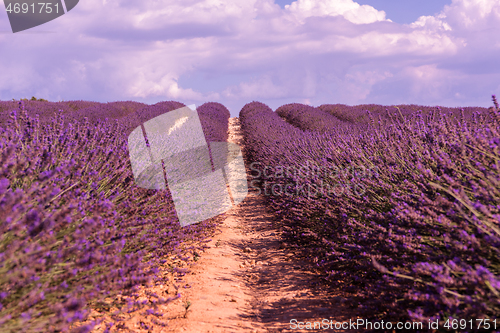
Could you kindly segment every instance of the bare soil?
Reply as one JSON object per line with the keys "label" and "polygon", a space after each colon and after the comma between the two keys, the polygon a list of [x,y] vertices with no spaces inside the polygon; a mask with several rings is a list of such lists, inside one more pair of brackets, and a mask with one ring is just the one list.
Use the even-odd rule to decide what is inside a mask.
{"label": "bare soil", "polygon": [[[164,315],[158,319],[169,324],[164,327],[145,328],[141,323],[149,324],[142,312],[131,313],[121,326],[120,332],[185,332],[200,333],[249,332],[311,332],[313,329],[298,329],[293,320],[304,324],[327,320],[335,323],[358,319],[353,309],[344,304],[346,295],[339,291],[328,290],[320,281],[311,263],[297,259],[298,256],[283,243],[279,227],[273,220],[273,216],[263,204],[263,196],[249,188],[249,194],[244,201],[225,214],[225,218],[207,248],[196,261],[191,261],[188,274],[181,277],[170,275],[165,269],[165,277],[169,276],[169,282],[146,289],[170,298],[180,292],[182,297],[157,309]],[[229,127],[229,141],[244,147],[238,118],[230,118]],[[329,332],[351,332],[348,330],[328,329]],[[103,332],[102,325],[93,331]]]}

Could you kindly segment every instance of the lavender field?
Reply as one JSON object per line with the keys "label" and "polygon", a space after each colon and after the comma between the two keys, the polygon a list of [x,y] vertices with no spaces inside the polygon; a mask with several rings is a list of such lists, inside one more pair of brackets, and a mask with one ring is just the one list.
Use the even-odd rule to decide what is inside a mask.
{"label": "lavender field", "polygon": [[409,106],[387,107],[373,105],[353,107],[342,105],[323,105],[317,108],[300,104],[285,104],[274,112],[260,101],[246,104],[239,114],[247,142],[247,155],[252,166],[252,184],[265,198],[285,229],[288,241],[302,251],[304,258],[312,258],[329,286],[351,292],[353,296],[350,306],[357,309],[362,318],[385,320],[440,320],[440,326],[461,331],[474,331],[463,319],[486,319],[497,324],[500,311],[500,154],[500,110],[494,95],[494,107],[457,109]]}
{"label": "lavender field", "polygon": [[[158,267],[170,259],[192,260],[195,251],[203,248],[204,244],[220,220],[221,216],[182,228],[176,217],[172,198],[167,190],[149,190],[135,186],[127,148],[127,136],[136,127],[146,120],[185,105],[178,102],[165,102],[149,105],[134,102],[98,103],[79,101],[54,103],[38,101],[0,102],[0,111],[3,117],[0,138],[1,161],[0,178],[0,332],[89,332],[98,321],[93,321],[83,326],[79,324],[87,319],[90,308],[105,312],[114,306],[121,309],[112,315],[114,322],[107,323],[108,329],[121,321],[123,313],[143,308],[146,316],[151,316],[157,325],[164,325],[155,311],[156,305],[167,303],[181,296],[166,298],[159,295],[151,295],[155,300],[151,302],[134,301],[134,294],[139,286],[159,280]],[[229,111],[219,103],[207,103],[197,108],[206,138],[211,141],[226,141]],[[171,265],[171,270],[184,275],[183,269]],[[110,298],[120,300],[112,303],[105,301]]]}
{"label": "lavender field", "polygon": [[[318,275],[329,288],[346,290],[353,295],[348,305],[365,318],[396,321],[440,319],[442,327],[451,319],[487,319],[499,329],[500,299],[500,109],[493,95],[494,108],[446,108],[405,105],[392,106],[327,104],[316,107],[300,104],[285,104],[274,111],[261,102],[247,103],[239,113],[245,140],[245,162],[252,172],[248,176],[249,186],[258,190],[284,230],[287,243],[316,264]],[[168,190],[149,190],[135,186],[127,148],[127,136],[140,124],[161,114],[186,106],[180,102],[168,101],[151,105],[135,102],[102,103],[81,101],[58,102],[26,101],[0,102],[0,332],[90,332],[99,321],[86,322],[91,308],[105,313],[112,307],[119,308],[107,325],[109,331],[123,319],[122,314],[140,309],[158,326],[166,325],[156,311],[157,306],[174,300],[180,296],[151,295],[156,301],[139,303],[134,297],[139,287],[163,279],[158,268],[173,257],[189,262],[211,237],[223,215],[186,227],[179,226],[172,198]],[[227,141],[229,112],[222,104],[210,102],[197,107],[207,141]],[[467,323],[455,322],[457,329],[465,330]],[[170,266],[173,272],[186,273],[182,268]]]}

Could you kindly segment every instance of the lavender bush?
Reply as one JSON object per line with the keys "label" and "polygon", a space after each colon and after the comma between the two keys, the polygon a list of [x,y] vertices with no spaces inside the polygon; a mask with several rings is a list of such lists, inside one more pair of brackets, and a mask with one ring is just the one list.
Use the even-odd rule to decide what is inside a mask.
{"label": "lavender bush", "polygon": [[93,124],[99,120],[104,120],[105,118],[114,119],[119,119],[147,106],[146,104],[130,101],[104,103],[85,101],[46,102],[48,101],[22,99],[18,101],[0,101],[0,126],[6,127],[11,110],[17,109],[26,110],[30,117],[35,117],[38,113],[40,124],[43,125],[49,123],[54,115],[54,113],[64,115],[65,124],[71,123],[82,120],[86,116],[89,120],[89,122]]}
{"label": "lavender bush", "polygon": [[228,137],[228,120],[230,117],[230,113],[228,109],[220,103],[212,102],[207,102],[198,107],[197,109],[205,136],[207,142],[216,141],[227,141]]}
{"label": "lavender bush", "polygon": [[76,122],[81,120],[86,117],[91,124],[94,125],[100,120],[104,120],[107,118],[112,121],[116,119],[118,120],[128,116],[140,110],[149,108],[150,107],[142,103],[132,102],[112,102],[110,103],[96,103],[93,105],[86,107],[80,108],[74,111],[67,117],[68,122]]}
{"label": "lavender bush", "polygon": [[346,131],[350,132],[363,130],[367,126],[362,126],[362,124],[356,124],[358,126],[352,126],[355,124],[345,121],[341,120],[331,113],[324,111],[320,108],[316,108],[311,106],[298,103],[293,103],[291,104],[287,104],[280,107],[275,111],[278,115],[292,125],[305,131],[317,131],[322,133],[327,132],[334,132],[338,134],[344,133]]}
{"label": "lavender bush", "polygon": [[[168,191],[142,189],[134,185],[125,136],[127,127],[119,122],[97,119],[94,126],[87,119],[67,124],[62,111],[42,127],[38,116],[33,118],[22,108],[11,112],[8,126],[0,128],[0,332],[88,332],[98,321],[87,321],[84,326],[77,324],[87,320],[90,308],[105,311],[114,306],[121,309],[111,317],[118,322],[120,313],[142,308],[156,309],[156,305],[172,301],[155,295],[156,300],[146,303],[133,301],[139,287],[162,278],[156,275],[165,258],[174,256],[187,261],[193,251],[202,249],[221,216],[182,228],[178,222],[171,197]],[[176,109],[182,103],[166,102],[143,108],[134,104],[123,112],[140,112],[140,117]]]}
{"label": "lavender bush", "polygon": [[367,123],[371,121],[368,112],[377,120],[391,121],[402,120],[403,117],[411,118],[416,112],[420,112],[423,117],[429,122],[434,122],[436,114],[436,110],[445,115],[449,116],[453,119],[457,119],[463,115],[464,119],[470,121],[475,113],[487,114],[488,109],[479,107],[467,107],[461,108],[422,106],[412,104],[410,105],[401,105],[387,106],[372,104],[368,104],[352,106],[348,106],[343,104],[324,104],[317,107],[317,108],[334,116],[339,119],[349,123]]}
{"label": "lavender bush", "polygon": [[185,106],[185,104],[179,102],[173,101],[164,101],[142,108],[137,108],[134,112],[127,114],[127,116],[116,120],[120,125],[121,134],[124,135],[124,138],[128,138],[128,136],[135,128],[143,123],[148,120],[156,117],[162,114],[167,110],[174,110]]}
{"label": "lavender bush", "polygon": [[25,100],[20,100],[18,101],[0,101],[0,127],[6,127],[11,111],[19,109],[27,112],[29,116],[34,117],[38,113],[41,124],[46,124],[55,113],[59,113],[67,116],[76,110],[64,102],[48,102]]}
{"label": "lavender bush", "polygon": [[[364,318],[394,321],[440,319],[440,328],[450,319],[497,318],[500,311],[500,185],[499,171],[500,113],[495,97],[494,108],[472,112],[468,121],[463,112],[457,117],[434,112],[426,116],[418,112],[390,120],[379,117],[378,123],[370,112],[365,113],[371,130],[361,133],[345,133],[341,135],[327,132],[303,131],[286,122],[264,104],[255,101],[245,105],[240,114],[254,186],[259,188],[267,203],[276,213],[278,221],[282,221],[286,237],[308,257],[313,259],[329,284],[354,293],[351,302]],[[353,114],[344,107],[343,114]],[[301,172],[284,173],[284,169]]]}
{"label": "lavender bush", "polygon": [[322,132],[329,131],[342,127],[343,128],[347,126],[348,124],[331,114],[318,108],[307,105],[296,103],[282,105],[275,112],[281,117],[291,124],[304,130],[310,130]]}

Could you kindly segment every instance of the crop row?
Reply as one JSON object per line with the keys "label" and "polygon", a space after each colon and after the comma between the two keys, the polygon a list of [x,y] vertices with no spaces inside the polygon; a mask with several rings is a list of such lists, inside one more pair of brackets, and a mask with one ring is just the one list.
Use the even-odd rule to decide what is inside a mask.
{"label": "crop row", "polygon": [[348,129],[352,124],[346,121],[341,120],[334,115],[330,113],[311,106],[297,103],[282,105],[275,112],[281,117],[289,123],[304,130],[324,132],[329,131],[340,131]]}
{"label": "crop row", "polygon": [[[442,328],[447,318],[495,318],[500,312],[500,111],[494,98],[495,107],[487,113],[483,110],[460,117],[434,112],[424,117],[421,112],[399,114],[399,119],[376,122],[367,112],[367,126],[360,132],[355,125],[351,131],[323,131],[323,124],[315,131],[312,123],[295,121],[293,126],[264,104],[256,101],[245,105],[240,113],[250,167],[251,186],[257,189],[282,223],[288,241],[301,249],[305,257],[311,258],[330,285],[352,293],[351,303],[364,318],[395,321],[408,319],[422,321],[439,319]],[[306,118],[309,112],[314,120],[326,115],[311,107],[299,107],[300,120]],[[288,115],[297,112],[288,104]],[[351,114],[346,106],[341,114]]]}
{"label": "crop row", "polygon": [[[139,286],[160,280],[159,267],[173,257],[188,261],[196,249],[202,249],[221,217],[210,219],[184,228],[179,225],[172,199],[168,190],[148,190],[134,185],[126,138],[129,133],[142,122],[185,105],[177,102],[163,102],[148,106],[125,102],[104,106],[94,105],[84,102],[63,102],[78,109],[61,111],[52,118],[47,117],[52,106],[36,101],[21,102],[19,109],[8,109],[10,116],[0,132],[0,332],[62,332],[69,331],[88,332],[98,321],[87,321],[91,309],[103,309],[115,307],[121,310],[113,316],[135,309],[153,309],[178,297],[164,298],[160,295],[152,295],[155,300],[145,303],[133,301]],[[207,140],[224,141],[227,136],[227,120],[229,113],[225,107],[216,103],[208,103],[197,108]],[[77,324],[87,320],[85,327]],[[102,119],[104,115],[115,120]]]}
{"label": "crop row", "polygon": [[431,122],[435,120],[437,115],[436,110],[445,116],[454,117],[457,119],[472,120],[473,115],[478,112],[484,115],[493,108],[473,107],[441,107],[423,106],[411,104],[409,105],[400,105],[386,106],[374,104],[367,104],[352,106],[348,106],[344,104],[324,104],[317,107],[317,109],[332,115],[341,120],[350,123],[367,123],[373,121],[371,119],[385,121],[401,121],[403,117],[409,118],[418,112],[427,120]]}
{"label": "crop row", "polygon": [[95,123],[99,120],[104,120],[108,118],[112,120],[116,119],[120,119],[128,115],[133,115],[137,110],[144,109],[147,105],[142,103],[130,101],[121,101],[117,102],[103,103],[87,101],[46,102],[37,100],[21,100],[19,101],[0,101],[0,126],[5,127],[7,124],[11,110],[19,108],[26,110],[29,116],[34,117],[38,115],[41,126],[42,125],[49,123],[55,113],[60,115],[64,115],[64,123],[66,124],[79,121],[86,117],[89,119],[90,123]]}

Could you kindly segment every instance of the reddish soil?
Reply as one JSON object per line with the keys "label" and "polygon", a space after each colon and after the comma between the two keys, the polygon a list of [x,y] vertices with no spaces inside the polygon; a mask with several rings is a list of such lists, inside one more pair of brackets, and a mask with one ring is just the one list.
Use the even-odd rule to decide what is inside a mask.
{"label": "reddish soil", "polygon": [[[263,203],[263,197],[250,190],[246,200],[225,214],[225,219],[208,245],[208,249],[201,253],[197,261],[192,261],[189,268],[190,272],[175,281],[182,298],[158,308],[164,315],[159,319],[169,324],[165,327],[156,326],[152,329],[142,329],[139,321],[147,322],[141,313],[131,313],[119,332],[190,332],[194,333],[255,332],[309,332],[313,329],[299,329],[292,324],[293,319],[305,323],[326,320],[337,322],[356,320],[355,311],[344,304],[345,295],[340,292],[327,291],[321,284],[310,263],[298,260],[295,255],[282,241],[281,232]],[[238,144],[241,148],[243,144],[238,118],[230,118],[229,141]],[[173,286],[171,274],[169,283],[146,289],[165,296],[174,296],[177,292]],[[328,329],[329,332],[350,332],[346,330]],[[93,332],[102,332],[102,328],[96,328]]]}

